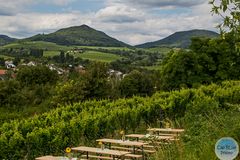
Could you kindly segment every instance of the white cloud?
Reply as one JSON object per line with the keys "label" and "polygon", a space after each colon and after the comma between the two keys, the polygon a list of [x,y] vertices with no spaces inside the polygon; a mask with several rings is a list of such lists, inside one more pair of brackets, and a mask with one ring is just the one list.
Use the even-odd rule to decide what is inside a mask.
{"label": "white cloud", "polygon": [[209,0],[107,0],[107,3],[111,5],[114,4],[121,4],[132,5],[136,7],[137,6],[143,7],[158,8],[173,6],[176,7],[189,7],[198,5],[208,1]]}
{"label": "white cloud", "polygon": [[[143,8],[133,5],[128,5],[127,0],[120,0],[127,3],[116,3],[117,0],[112,0],[112,2],[106,1],[107,6],[95,12],[82,13],[79,11],[73,11],[59,14],[49,13],[35,13],[33,12],[29,13],[23,11],[10,16],[1,15],[1,9],[0,10],[0,17],[1,21],[0,26],[0,33],[16,37],[25,37],[40,33],[47,33],[55,31],[59,29],[71,26],[76,26],[86,24],[96,29],[103,31],[111,36],[130,44],[138,44],[150,41],[158,40],[167,36],[177,31],[196,29],[208,29],[213,30],[219,20],[217,17],[212,17],[210,12],[211,8],[207,2],[192,6],[190,12],[182,13],[174,13],[174,9],[170,7],[171,14],[164,13],[154,14],[150,8]],[[11,3],[13,9],[18,5],[22,6],[22,3],[18,0],[14,2],[9,2],[8,5],[3,4],[3,0],[0,0],[0,8],[4,6],[7,7]],[[71,0],[60,0],[57,5],[61,5],[71,3]],[[21,2],[34,4],[33,0],[21,0]],[[148,2],[153,4],[153,0]],[[51,1],[52,5],[55,1]],[[181,2],[188,1],[184,0]]]}

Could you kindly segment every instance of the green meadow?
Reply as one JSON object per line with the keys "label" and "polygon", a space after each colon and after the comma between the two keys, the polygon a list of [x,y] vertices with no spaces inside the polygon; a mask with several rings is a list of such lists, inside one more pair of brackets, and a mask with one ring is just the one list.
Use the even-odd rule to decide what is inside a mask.
{"label": "green meadow", "polygon": [[121,59],[121,56],[120,56],[113,54],[100,52],[94,51],[87,51],[81,54],[78,54],[80,53],[74,55],[75,57],[79,57],[83,59],[87,59],[91,61],[98,61],[105,62],[109,63],[116,60]]}

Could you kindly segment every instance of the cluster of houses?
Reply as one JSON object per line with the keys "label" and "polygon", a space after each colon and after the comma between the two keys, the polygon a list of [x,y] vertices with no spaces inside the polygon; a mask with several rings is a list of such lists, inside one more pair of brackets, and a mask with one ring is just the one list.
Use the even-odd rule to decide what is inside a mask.
{"label": "cluster of houses", "polygon": [[[50,70],[55,71],[60,75],[64,75],[69,73],[69,69],[73,69],[79,73],[85,73],[85,67],[81,65],[74,67],[71,65],[69,65],[68,69],[63,69],[53,64],[48,64],[46,65]],[[16,65],[13,64],[13,61],[5,61],[5,68],[7,69],[0,69],[0,80],[5,80],[7,78],[8,72],[9,71],[14,71],[11,73],[17,72],[17,68]],[[110,69],[108,72],[108,73],[110,76],[110,77],[114,76],[119,79],[120,79],[124,78],[126,74],[121,73],[123,72],[112,70],[114,69]],[[27,63],[23,63],[18,66],[29,66],[29,67],[38,65],[39,64],[33,61],[31,61]]]}

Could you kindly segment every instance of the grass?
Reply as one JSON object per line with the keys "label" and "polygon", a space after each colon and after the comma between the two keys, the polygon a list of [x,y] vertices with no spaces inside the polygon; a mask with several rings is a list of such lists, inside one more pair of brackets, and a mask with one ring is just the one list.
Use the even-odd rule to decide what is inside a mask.
{"label": "grass", "polygon": [[58,51],[44,51],[43,55],[45,56],[43,57],[51,57],[55,56],[60,55],[60,52]]}
{"label": "grass", "polygon": [[13,57],[4,55],[0,55],[0,58],[4,58],[5,60],[8,59],[12,59],[10,60],[15,59]]}
{"label": "grass", "polygon": [[162,66],[160,65],[156,65],[152,66],[143,66],[142,68],[148,69],[149,70],[161,70]]}
{"label": "grass", "polygon": [[105,47],[91,46],[79,46],[80,48],[89,49],[101,49],[114,50],[125,50],[129,51],[133,49],[125,47]]}
{"label": "grass", "polygon": [[[238,142],[240,142],[240,134],[239,136],[240,127],[239,120],[240,122],[239,110],[223,110],[219,109],[219,110],[210,111],[202,115],[188,115],[184,117],[183,122],[185,126],[186,133],[181,137],[180,141],[167,145],[160,146],[159,150],[151,160],[205,160],[210,159],[208,160],[213,160],[217,159],[214,151],[215,145],[218,140],[223,137],[230,137],[234,138]],[[240,159],[238,155],[238,160]]]}
{"label": "grass", "polygon": [[171,48],[163,47],[157,47],[153,48],[150,48],[145,50],[152,52],[160,52],[165,54],[169,52],[170,50],[171,52]]}
{"label": "grass", "polygon": [[91,61],[98,61],[105,62],[109,63],[116,60],[121,59],[121,56],[113,54],[100,52],[94,51],[86,51],[85,53],[81,54],[76,54],[73,56],[78,57],[79,57],[83,59],[87,59]]}
{"label": "grass", "polygon": [[72,49],[73,47],[64,46],[58,45],[54,43],[48,42],[38,41],[35,41],[31,42],[18,42],[9,44],[2,47],[2,48],[6,49],[4,48],[27,48],[25,49],[34,48],[48,50],[53,50],[57,51],[62,50],[66,51]]}

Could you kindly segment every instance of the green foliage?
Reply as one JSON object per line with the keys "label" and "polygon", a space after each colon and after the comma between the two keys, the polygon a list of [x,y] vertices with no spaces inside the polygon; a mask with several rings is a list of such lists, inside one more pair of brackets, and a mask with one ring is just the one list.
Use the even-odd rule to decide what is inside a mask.
{"label": "green foliage", "polygon": [[93,98],[100,99],[107,98],[108,94],[108,90],[110,87],[108,80],[109,75],[108,74],[108,68],[109,70],[108,64],[104,63],[97,62],[93,62],[88,65],[87,67],[87,71],[84,75],[84,77],[86,81],[88,84],[88,90],[89,94],[86,96],[89,98]]}
{"label": "green foliage", "polygon": [[219,15],[223,18],[223,22],[218,26],[220,29],[222,34],[226,33],[227,30],[230,30],[230,32],[234,33],[233,38],[237,38],[235,39],[239,41],[240,37],[240,4],[239,0],[221,0],[220,2],[215,0],[211,0],[210,3],[212,6],[212,13],[215,14]]}
{"label": "green foliage", "polygon": [[30,49],[30,56],[32,56],[38,58],[43,57],[43,50],[41,49]]}
{"label": "green foliage", "polygon": [[74,81],[72,80],[67,82],[61,83],[59,83],[56,87],[56,94],[53,98],[52,103],[57,104],[71,104],[73,103],[82,101],[86,99],[87,97],[85,96],[89,94],[89,92],[87,87],[88,83],[86,81],[82,80]]}
{"label": "green foliage", "polygon": [[162,71],[162,88],[165,90],[169,90],[190,87],[197,87],[201,84],[208,84],[212,82],[220,82],[226,80],[237,80],[240,78],[240,74],[239,70],[240,66],[240,60],[239,51],[235,50],[235,42],[232,38],[232,34],[230,33],[225,35],[225,39],[218,38],[214,39],[204,38],[193,38],[190,51],[183,50],[170,52],[165,58],[163,62]]}
{"label": "green foliage", "polygon": [[185,88],[189,87],[193,87],[194,85],[198,85],[202,83],[203,82],[205,77],[202,72],[202,66],[199,65],[198,60],[197,54],[193,52],[189,51],[181,50],[181,51],[174,53],[170,54],[169,58],[168,56],[167,58],[165,63],[167,63],[163,66],[162,73],[162,85],[163,89],[167,90],[178,89],[182,87]]}
{"label": "green foliage", "polygon": [[87,59],[91,61],[109,62],[111,62],[122,58],[119,55],[107,53],[94,51],[88,51],[82,54],[74,55],[77,57],[79,57],[83,59]]}
{"label": "green foliage", "polygon": [[55,71],[51,71],[48,67],[39,65],[39,66],[24,67],[20,68],[17,74],[17,80],[24,86],[29,86],[37,84],[48,84],[46,83],[52,84],[56,83],[57,79],[58,81],[58,76],[56,72]]}
{"label": "green foliage", "polygon": [[[188,89],[172,92],[164,92],[158,93],[151,97],[144,98],[140,97],[136,97],[129,99],[121,99],[114,101],[107,100],[99,101],[88,101],[68,106],[63,106],[46,113],[25,120],[15,121],[8,123],[4,123],[0,128],[0,159],[33,159],[38,156],[52,154],[56,154],[61,155],[67,146],[77,146],[86,143],[94,143],[95,139],[108,135],[114,134],[115,131],[122,129],[131,132],[137,129],[140,123],[148,125],[152,125],[166,117],[175,118],[179,118],[183,117],[188,123],[184,124],[187,129],[187,135],[191,136],[186,138],[186,147],[193,150],[194,155],[206,158],[206,153],[209,153],[214,141],[220,137],[228,134],[239,140],[239,123],[234,123],[234,131],[231,131],[232,117],[235,117],[234,121],[239,122],[238,116],[224,115],[221,117],[228,117],[226,124],[220,123],[222,131],[227,126],[231,132],[226,132],[219,134],[215,130],[221,131],[217,127],[218,121],[212,121],[213,123],[206,125],[205,116],[206,110],[213,111],[229,109],[235,109],[239,102],[240,92],[240,82],[225,82],[220,86],[215,85],[205,86],[198,89]],[[200,147],[193,147],[194,142],[198,142]],[[209,138],[211,143],[201,146],[204,142],[208,143]],[[206,135],[204,133],[211,133],[215,137]],[[201,139],[198,139],[198,134],[202,135]],[[205,151],[200,155],[199,150]],[[191,152],[186,152],[186,156]],[[212,157],[213,153],[208,155]],[[211,124],[217,124],[212,126]]]}
{"label": "green foliage", "polygon": [[138,95],[143,96],[151,95],[153,92],[153,87],[154,87],[152,82],[148,75],[135,70],[134,70],[123,78],[123,79],[120,83],[120,90],[122,95],[126,97],[130,97],[134,95]]}

